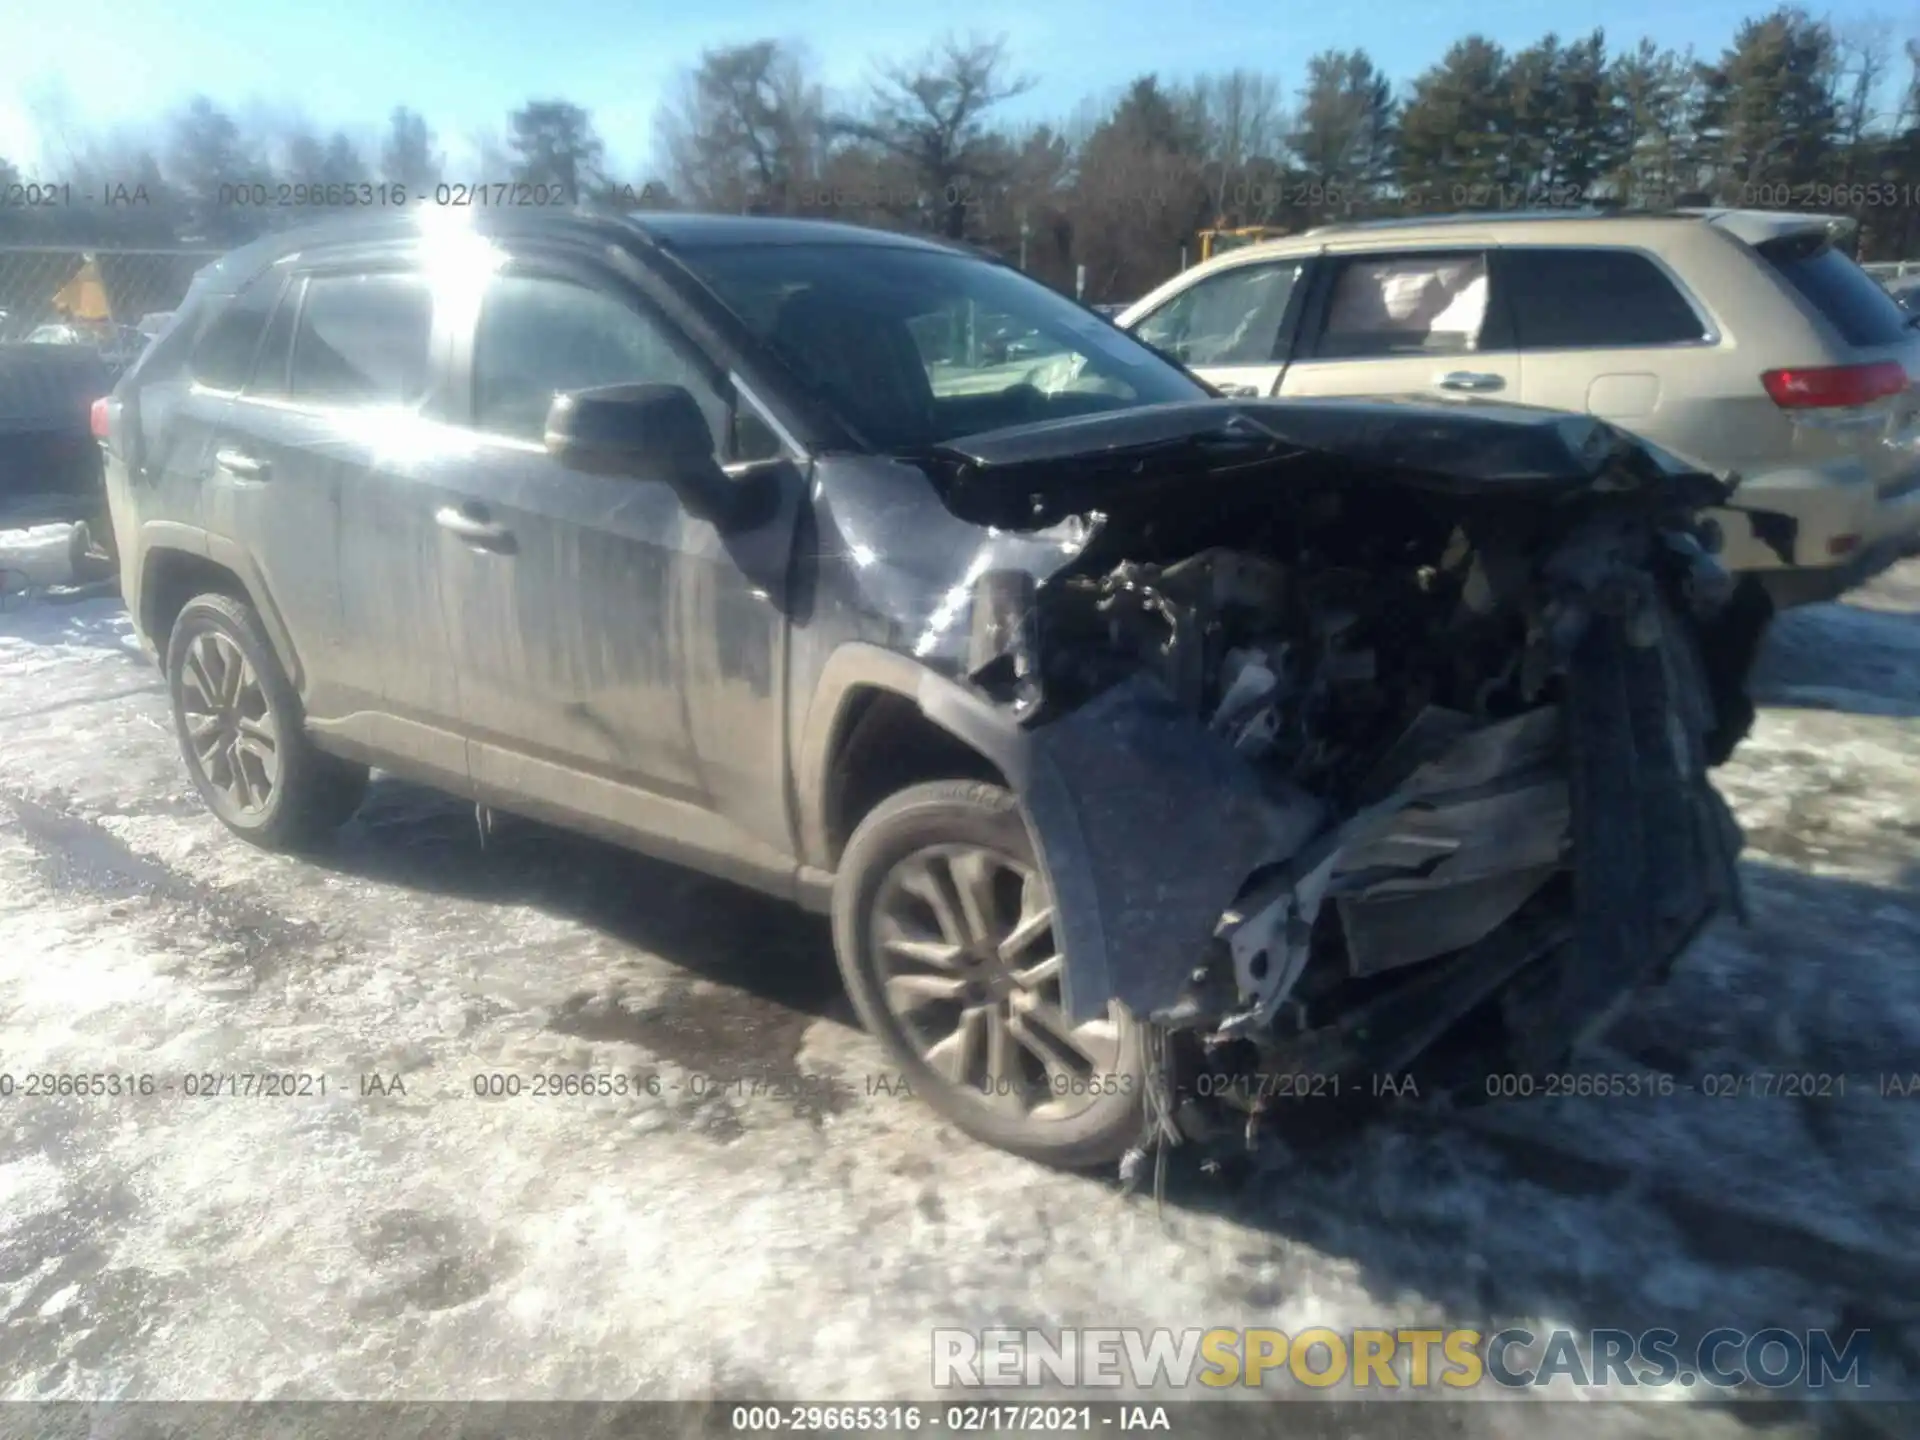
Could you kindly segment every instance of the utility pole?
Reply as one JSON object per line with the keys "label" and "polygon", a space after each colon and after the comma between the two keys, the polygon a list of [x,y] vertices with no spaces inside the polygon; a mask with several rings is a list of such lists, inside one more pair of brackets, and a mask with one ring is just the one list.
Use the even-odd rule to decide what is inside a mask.
{"label": "utility pole", "polygon": [[1028,269],[1028,244],[1030,229],[1027,213],[1023,206],[1020,217],[1019,234],[1019,268],[1023,273]]}

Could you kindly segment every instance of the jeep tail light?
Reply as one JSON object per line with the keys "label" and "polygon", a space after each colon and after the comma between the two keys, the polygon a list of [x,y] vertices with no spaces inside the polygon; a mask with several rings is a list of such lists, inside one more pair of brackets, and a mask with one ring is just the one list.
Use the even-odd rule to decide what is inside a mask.
{"label": "jeep tail light", "polygon": [[1904,365],[1896,360],[1859,365],[1770,370],[1760,377],[1771,399],[1782,409],[1818,409],[1859,407],[1904,392],[1909,384]]}
{"label": "jeep tail light", "polygon": [[95,439],[105,441],[108,437],[108,400],[103,397],[92,402],[90,413],[90,427],[92,435]]}

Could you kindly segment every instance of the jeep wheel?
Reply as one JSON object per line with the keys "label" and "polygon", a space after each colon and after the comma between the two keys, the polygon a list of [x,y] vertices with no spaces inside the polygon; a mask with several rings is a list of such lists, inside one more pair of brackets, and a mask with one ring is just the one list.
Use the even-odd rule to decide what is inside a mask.
{"label": "jeep wheel", "polygon": [[1065,1016],[1050,889],[1019,809],[1004,788],[968,780],[917,785],[884,801],[858,826],[843,855],[835,896],[834,933],[840,968],[861,1018],[930,1105],[978,1140],[1043,1163],[1076,1169],[1115,1162],[1142,1136],[1146,1069],[1139,1028],[1117,1003],[1107,1015],[1076,1026]]}
{"label": "jeep wheel", "polygon": [[304,734],[300,704],[250,606],[223,594],[205,594],[188,602],[174,623],[168,641],[165,666],[178,740],[194,785],[215,815],[233,832],[266,848],[292,848],[342,824],[358,807],[368,783],[368,770],[318,751]]}

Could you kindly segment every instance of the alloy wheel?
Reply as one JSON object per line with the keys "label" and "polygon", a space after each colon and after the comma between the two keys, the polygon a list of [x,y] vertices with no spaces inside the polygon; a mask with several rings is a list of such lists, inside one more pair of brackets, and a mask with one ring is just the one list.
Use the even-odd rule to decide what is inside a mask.
{"label": "alloy wheel", "polygon": [[888,874],[876,896],[872,940],[886,1006],[923,1062],[956,1090],[991,1108],[1038,1125],[1066,1120],[1083,1112],[1118,1083],[1122,1027],[1111,1013],[1075,1026],[1068,1020],[1062,997],[1063,959],[1056,939],[1052,899],[1039,872],[1007,855],[972,843],[926,847],[902,859]]}
{"label": "alloy wheel", "polygon": [[232,638],[210,629],[195,636],[186,650],[181,679],[182,705],[191,758],[201,777],[239,817],[258,815],[270,804],[280,779],[280,730],[258,673]]}

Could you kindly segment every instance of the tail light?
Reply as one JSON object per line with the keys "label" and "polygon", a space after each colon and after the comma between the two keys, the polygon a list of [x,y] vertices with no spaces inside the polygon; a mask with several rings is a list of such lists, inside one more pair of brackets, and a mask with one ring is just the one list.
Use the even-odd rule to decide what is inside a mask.
{"label": "tail light", "polygon": [[108,401],[105,397],[93,401],[90,412],[90,428],[92,436],[98,440],[105,441],[108,437]]}
{"label": "tail light", "polygon": [[1909,382],[1904,365],[1896,360],[1860,365],[1770,370],[1760,377],[1773,403],[1784,409],[1819,409],[1859,407],[1906,391]]}

